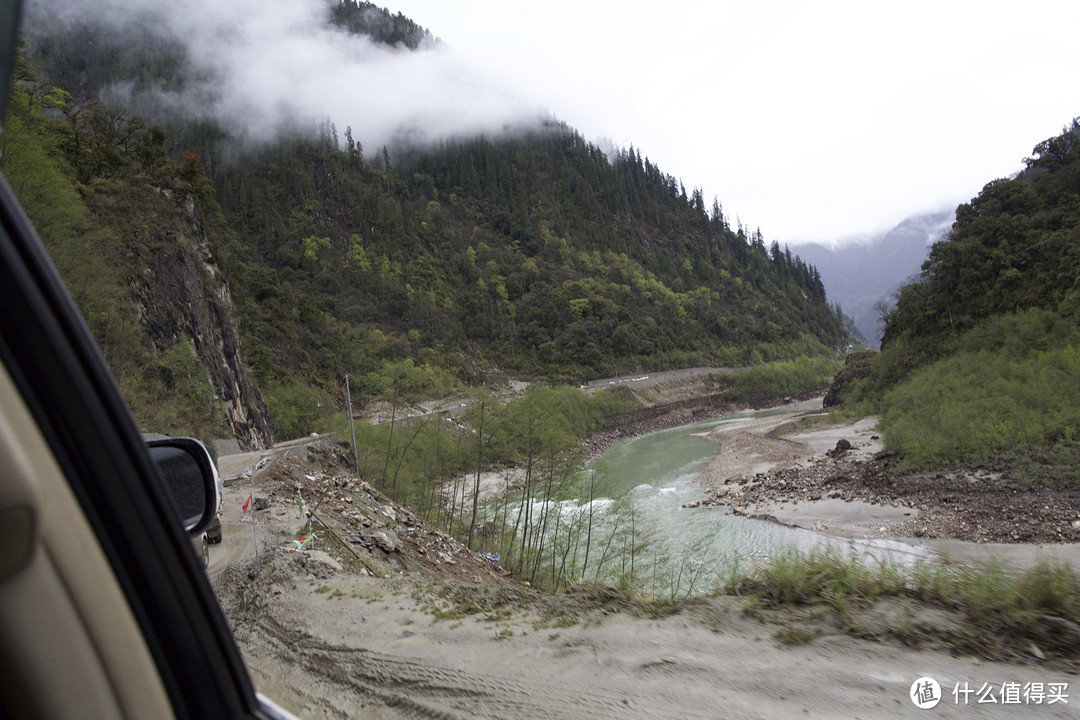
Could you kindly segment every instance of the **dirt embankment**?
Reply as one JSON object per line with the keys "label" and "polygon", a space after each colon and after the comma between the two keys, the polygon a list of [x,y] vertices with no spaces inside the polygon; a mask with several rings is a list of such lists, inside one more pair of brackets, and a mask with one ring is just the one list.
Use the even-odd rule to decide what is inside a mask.
{"label": "dirt embankment", "polygon": [[[328,438],[309,445],[303,453],[270,456],[256,462],[253,473],[226,483],[223,505],[223,522],[250,559],[292,551],[305,563],[311,561],[313,575],[346,570],[363,575],[382,577],[406,574],[442,579],[500,584],[511,583],[509,573],[490,560],[468,550],[449,535],[420,519],[413,511],[392,501],[366,482],[356,479],[351,472],[352,460],[348,444]],[[219,568],[211,551],[211,573]]]}

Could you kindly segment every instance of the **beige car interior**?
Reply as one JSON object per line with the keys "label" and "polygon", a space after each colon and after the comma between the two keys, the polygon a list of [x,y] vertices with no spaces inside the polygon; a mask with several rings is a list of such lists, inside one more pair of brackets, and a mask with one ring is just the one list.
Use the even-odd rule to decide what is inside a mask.
{"label": "beige car interior", "polygon": [[105,556],[49,448],[5,368],[0,365],[0,683],[3,706],[0,713],[15,718],[173,718],[170,702],[145,642]]}

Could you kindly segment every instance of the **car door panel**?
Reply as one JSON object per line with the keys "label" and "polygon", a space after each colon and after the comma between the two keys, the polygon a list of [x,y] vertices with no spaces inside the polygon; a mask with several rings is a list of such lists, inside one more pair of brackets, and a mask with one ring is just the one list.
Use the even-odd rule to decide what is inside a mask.
{"label": "car door panel", "polygon": [[[105,560],[126,612],[136,625],[177,718],[247,717],[260,714],[254,691],[241,658],[190,541],[178,523],[135,424],[97,348],[28,222],[0,179],[0,356],[16,395],[20,398],[91,534],[86,539]],[[64,567],[56,567],[62,587],[77,597],[71,603],[87,628],[112,622],[85,616],[95,604],[116,605],[117,599],[93,600],[92,590],[84,583],[63,580]],[[87,630],[89,641],[103,666],[116,661],[113,651],[96,643],[94,631]],[[55,563],[80,562],[80,554],[68,555],[68,547]]]}

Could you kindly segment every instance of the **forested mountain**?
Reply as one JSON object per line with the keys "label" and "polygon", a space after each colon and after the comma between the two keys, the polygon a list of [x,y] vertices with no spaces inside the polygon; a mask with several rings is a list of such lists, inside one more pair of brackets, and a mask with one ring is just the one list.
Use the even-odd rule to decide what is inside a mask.
{"label": "forested mountain", "polygon": [[885,341],[923,339],[928,345],[969,329],[995,315],[1039,308],[1073,320],[1080,319],[1080,192],[1080,124],[1076,121],[1060,135],[1040,143],[1025,161],[1026,169],[1015,177],[996,180],[986,185],[977,197],[957,208],[955,223],[946,240],[933,245],[919,282],[904,287],[894,312],[890,314],[885,333]]}
{"label": "forested mountain", "polygon": [[[280,417],[303,407],[332,407],[342,375],[351,374],[362,397],[436,394],[455,382],[480,384],[491,371],[578,382],[594,376],[694,365],[739,365],[809,355],[831,355],[845,342],[842,324],[828,302],[818,270],[775,244],[767,249],[761,231],[730,227],[717,200],[710,204],[631,148],[611,157],[554,119],[508,135],[448,138],[435,146],[366,149],[348,126],[342,133],[329,119],[310,133],[295,131],[258,146],[235,141],[230,127],[151,103],[152,125],[132,110],[156,94],[135,91],[186,82],[184,52],[149,22],[107,27],[71,13],[55,23],[30,27],[23,124],[54,166],[54,182],[83,197],[133,184],[189,205],[236,304],[245,355],[271,410]],[[410,21],[362,2],[329,4],[327,22],[409,48],[422,48],[432,36]],[[116,302],[138,302],[125,291],[140,268],[122,261],[114,265]],[[124,216],[104,219],[110,228],[140,221]],[[110,212],[135,212],[137,207],[109,201]],[[43,211],[27,198],[32,213]]]}
{"label": "forested mountain", "polygon": [[[318,143],[292,140],[217,175],[215,182],[223,209],[246,249],[261,338],[283,343],[281,319],[296,317],[299,340],[284,354],[311,357],[329,343],[338,357],[366,339],[355,328],[377,329],[387,337],[403,339],[436,362],[464,368],[481,360],[521,373],[575,381],[642,368],[704,363],[736,364],[825,352],[843,340],[815,269],[775,248],[770,256],[761,240],[727,228],[718,206],[707,212],[698,192],[687,197],[675,181],[631,151],[612,161],[563,125],[553,124],[522,137],[455,141],[392,165],[366,163],[349,137],[345,152],[335,151],[332,127]],[[356,351],[353,361],[368,370],[380,353]],[[352,327],[346,338],[332,328]]]}
{"label": "forested mountain", "polygon": [[434,38],[431,33],[400,13],[392,14],[385,8],[381,8],[369,2],[357,0],[335,0],[327,4],[331,7],[331,21],[336,25],[354,34],[367,36],[380,43],[393,46],[400,45],[415,50],[423,44],[434,42]]}
{"label": "forested mountain", "polygon": [[[230,133],[235,146],[237,127],[229,132],[206,112],[224,100],[223,95],[229,92],[221,87],[221,72],[212,56],[195,53],[189,47],[191,28],[173,28],[154,4],[141,9],[135,2],[123,13],[87,5],[77,0],[46,0],[26,3],[23,31],[34,67],[48,85],[64,89],[77,99],[93,97],[161,127],[165,132],[165,147],[177,160],[187,151],[199,153],[207,170],[213,171],[211,162],[218,144]],[[403,16],[362,0],[325,0],[325,23],[364,37],[376,45],[415,49],[432,46],[437,42],[430,32]]]}
{"label": "forested mountain", "polygon": [[201,198],[212,200],[209,188],[191,165],[170,166],[161,145],[163,135],[135,117],[88,100],[78,103],[58,88],[42,94],[32,70],[20,56],[0,145],[0,169],[33,221],[139,421],[148,430],[210,438],[232,436],[248,447],[269,443],[271,430],[266,410],[240,349],[231,292],[211,249],[226,232],[219,212],[204,213]]}
{"label": "forested mountain", "polygon": [[1058,136],[1038,144],[1017,176],[990,181],[976,197],[957,208],[955,222],[947,238],[934,244],[917,281],[903,287],[886,323],[881,356],[852,394],[883,414],[886,442],[917,466],[966,461],[994,464],[1022,462],[1025,479],[1064,476],[1076,482],[1080,441],[1080,217],[1080,123],[1076,120]]}

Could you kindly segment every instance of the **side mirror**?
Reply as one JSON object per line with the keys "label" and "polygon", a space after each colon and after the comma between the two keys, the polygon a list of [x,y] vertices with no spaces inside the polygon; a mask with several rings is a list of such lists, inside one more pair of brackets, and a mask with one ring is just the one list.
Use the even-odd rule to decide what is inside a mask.
{"label": "side mirror", "polygon": [[220,503],[216,470],[206,447],[199,441],[189,438],[168,438],[146,442],[148,452],[167,488],[174,507],[186,531],[193,537],[201,535],[212,523]]}

